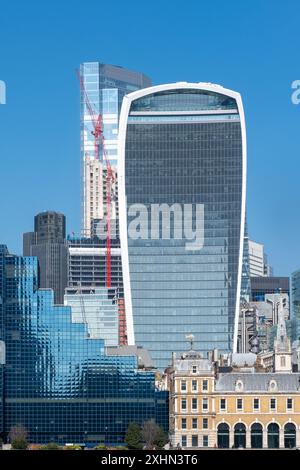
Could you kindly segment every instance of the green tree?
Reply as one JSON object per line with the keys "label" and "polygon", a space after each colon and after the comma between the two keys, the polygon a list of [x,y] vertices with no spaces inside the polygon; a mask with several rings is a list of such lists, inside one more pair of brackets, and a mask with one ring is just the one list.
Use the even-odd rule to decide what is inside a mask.
{"label": "green tree", "polygon": [[13,449],[18,450],[26,450],[28,446],[27,437],[27,433],[28,435],[26,428],[21,424],[17,424],[10,429],[9,436],[9,440],[11,443]]}
{"label": "green tree", "polygon": [[147,449],[151,449],[155,444],[156,440],[159,438],[160,434],[160,429],[158,425],[156,424],[154,420],[151,420],[144,422],[142,426],[141,433],[142,438],[145,443]]}
{"label": "green tree", "polygon": [[127,431],[125,437],[125,442],[127,445],[129,449],[140,449],[142,448],[141,437],[141,431],[140,426],[136,423],[132,422],[130,423],[129,423]]}
{"label": "green tree", "polygon": [[164,448],[165,444],[169,441],[167,433],[164,430],[161,426],[159,426],[157,431],[157,435],[154,441],[154,444],[157,448],[162,449]]}
{"label": "green tree", "polygon": [[16,439],[12,441],[12,448],[15,450],[26,450],[28,446],[27,440],[19,438],[21,439]]}

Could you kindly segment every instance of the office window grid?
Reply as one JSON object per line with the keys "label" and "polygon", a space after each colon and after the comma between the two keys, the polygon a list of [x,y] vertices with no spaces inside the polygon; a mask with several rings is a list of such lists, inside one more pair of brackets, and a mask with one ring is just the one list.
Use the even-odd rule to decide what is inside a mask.
{"label": "office window grid", "polygon": [[5,315],[5,328],[0,331],[5,335],[0,338],[6,340],[5,395],[5,432],[8,433],[11,427],[18,423],[23,424],[28,431],[29,442],[96,442],[124,442],[125,432],[130,421],[142,423],[148,419],[154,419],[168,430],[167,392],[156,392],[155,387],[155,375],[153,371],[139,371],[136,356],[110,356],[105,354],[103,340],[87,338],[86,327],[83,323],[72,323],[71,310],[68,306],[53,306],[53,292],[49,290],[37,290],[38,280],[38,267],[36,258],[7,255],[0,265],[1,278],[4,279],[4,304],[1,304],[1,323]]}
{"label": "office window grid", "polygon": [[[133,314],[136,341],[149,349],[156,365],[164,369],[168,363],[171,350],[180,353],[185,347],[183,333],[189,333],[189,325],[193,325],[195,337],[195,349],[205,353],[216,347],[223,351],[231,350],[233,337],[236,302],[240,240],[242,180],[242,149],[241,128],[238,113],[233,113],[237,119],[223,121],[195,122],[189,120],[188,112],[195,98],[194,106],[210,106],[208,110],[226,108],[237,111],[236,100],[229,98],[226,102],[216,93],[212,93],[208,99],[205,92],[199,91],[189,94],[177,90],[166,97],[143,97],[132,102],[130,111],[143,110],[148,113],[165,105],[169,109],[173,109],[178,120],[174,122],[156,121],[143,122],[144,116],[134,115],[135,121],[128,120],[125,147],[125,187],[127,212],[133,204],[142,204],[150,215],[152,204],[179,204],[183,210],[183,204],[204,204],[205,243],[201,250],[186,250],[186,239],[151,239],[151,219],[149,215],[148,239],[128,237],[128,254]],[[187,116],[176,115],[176,106],[187,111]],[[128,227],[134,216],[127,216]]]}

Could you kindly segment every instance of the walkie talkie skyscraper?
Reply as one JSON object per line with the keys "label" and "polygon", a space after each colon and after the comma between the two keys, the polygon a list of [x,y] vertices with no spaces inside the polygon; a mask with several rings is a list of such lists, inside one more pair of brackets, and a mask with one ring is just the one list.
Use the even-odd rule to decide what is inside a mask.
{"label": "walkie talkie skyscraper", "polygon": [[163,368],[167,366],[173,351],[180,352],[185,349],[185,335],[193,333],[195,340],[195,349],[205,353],[215,348],[225,352],[236,348],[241,279],[244,232],[246,188],[246,134],[243,108],[240,94],[214,84],[181,82],[156,86],[129,94],[123,98],[119,129],[119,161],[118,165],[120,229],[128,342],[142,345],[151,352],[156,366]]}

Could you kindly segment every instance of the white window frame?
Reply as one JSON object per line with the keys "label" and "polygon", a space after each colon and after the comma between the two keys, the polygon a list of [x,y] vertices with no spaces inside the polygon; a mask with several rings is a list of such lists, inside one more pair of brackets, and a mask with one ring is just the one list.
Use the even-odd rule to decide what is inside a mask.
{"label": "white window frame", "polygon": [[[202,412],[204,413],[208,413],[209,411],[209,399],[205,397],[203,398],[202,399]],[[204,408],[204,400],[207,404],[207,408]]]}
{"label": "white window frame", "polygon": [[[225,397],[221,397],[220,400],[219,407],[221,413],[221,411],[223,412],[227,412],[227,398]],[[225,408],[222,408],[221,405],[221,401],[224,400],[225,400]]]}
{"label": "white window frame", "polygon": [[[198,418],[193,418],[192,417],[191,428],[193,430],[199,429],[198,428]],[[195,419],[197,422],[197,426],[195,429],[193,426],[193,420]]]}
{"label": "white window frame", "polygon": [[[209,423],[208,418],[204,417],[202,417],[202,430],[207,431],[208,431],[209,427]],[[207,421],[207,427],[204,427],[203,422],[205,418]]]}
{"label": "white window frame", "polygon": [[[293,412],[294,410],[294,398],[292,397],[287,397],[286,400],[286,411],[289,412]],[[290,408],[288,408],[288,401],[289,399],[292,400],[292,407]]]}
{"label": "white window frame", "polygon": [[[191,400],[191,412],[193,413],[198,412],[199,402],[198,397],[194,398],[196,397],[192,397]],[[193,408],[193,400],[196,400],[197,408]]]}
{"label": "white window frame", "polygon": [[[187,393],[187,381],[185,380],[180,380],[180,391],[183,393]],[[185,383],[185,390],[182,389],[182,384]]]}
{"label": "white window frame", "polygon": [[[187,418],[183,418],[182,416],[181,421],[181,428],[180,426],[181,430],[187,430]],[[183,422],[182,424],[183,420],[185,420],[185,427],[183,427]]]}
{"label": "white window frame", "polygon": [[[269,408],[270,412],[277,412],[277,398],[275,397],[270,397],[269,406]],[[275,400],[275,407],[274,410],[271,406],[271,400]]]}
{"label": "white window frame", "polygon": [[[202,392],[204,393],[208,393],[209,389],[208,391],[209,387],[209,383],[207,379],[204,379],[202,382]],[[205,381],[207,385],[207,390],[206,388],[205,390],[203,385]]]}
{"label": "white window frame", "polygon": [[[181,446],[184,447],[188,447],[188,436],[186,434],[182,434],[181,437]],[[183,438],[185,438],[186,442],[187,443],[183,444]]]}
{"label": "white window frame", "polygon": [[[253,400],[253,409],[254,413],[256,411],[260,411],[261,406],[259,405],[261,405],[261,401],[259,397],[254,397]],[[258,408],[255,408],[254,404],[255,400],[258,400],[258,406],[259,404]]]}
{"label": "white window frame", "polygon": [[[236,411],[239,412],[244,410],[244,399],[240,397],[239,397],[237,398],[236,399]],[[238,408],[238,400],[241,400],[242,402],[242,407],[240,408]]]}
{"label": "white window frame", "polygon": [[[191,384],[191,392],[193,393],[197,393],[198,391],[198,381],[196,379],[192,379]],[[194,391],[193,386],[193,382],[196,382],[196,388]]]}

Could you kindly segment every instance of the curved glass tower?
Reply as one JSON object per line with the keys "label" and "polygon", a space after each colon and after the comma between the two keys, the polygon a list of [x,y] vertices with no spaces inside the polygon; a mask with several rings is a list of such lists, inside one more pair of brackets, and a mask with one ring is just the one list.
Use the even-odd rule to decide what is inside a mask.
{"label": "curved glass tower", "polygon": [[129,344],[142,345],[150,350],[156,366],[163,368],[167,366],[173,351],[180,352],[186,348],[185,334],[194,334],[195,348],[204,353],[215,348],[225,352],[236,349],[238,316],[240,295],[244,230],[246,182],[246,141],[244,116],[241,98],[238,93],[213,84],[180,82],[152,87],[124,96],[120,119],[119,134],[119,199],[121,243],[127,327]]}

